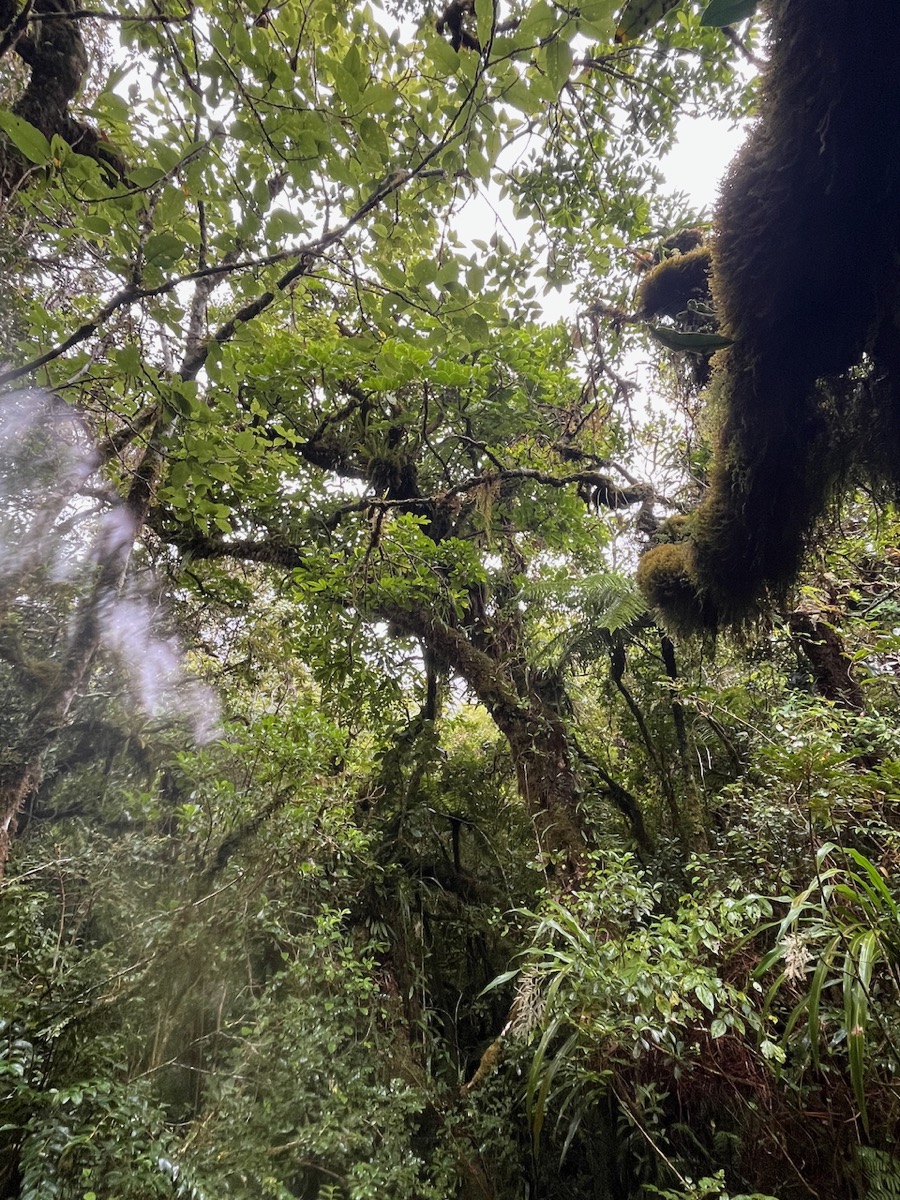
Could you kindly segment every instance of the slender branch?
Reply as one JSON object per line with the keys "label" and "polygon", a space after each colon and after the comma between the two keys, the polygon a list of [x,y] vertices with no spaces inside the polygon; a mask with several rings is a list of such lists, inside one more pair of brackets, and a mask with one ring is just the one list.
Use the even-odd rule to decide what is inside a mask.
{"label": "slender branch", "polygon": [[192,14],[176,15],[157,14],[153,15],[121,14],[101,10],[83,9],[77,9],[70,12],[49,12],[27,17],[28,20],[42,23],[49,20],[70,20],[93,19],[117,23],[139,23],[166,24],[183,23],[190,20]]}
{"label": "slender branch", "polygon": [[95,333],[100,326],[120,308],[130,304],[137,298],[138,291],[133,284],[129,284],[116,293],[97,315],[83,324],[61,343],[20,367],[9,370],[0,374],[0,386],[13,382],[29,374],[57,358]]}
{"label": "slender branch", "polygon": [[159,418],[159,407],[155,404],[150,404],[140,411],[133,417],[118,431],[110,435],[96,446],[98,465],[109,462],[118,455]]}
{"label": "slender branch", "polygon": [[763,71],[766,65],[765,61],[753,53],[733,28],[729,26],[724,26],[720,30],[731,43],[757,71]]}
{"label": "slender branch", "polygon": [[27,0],[21,10],[4,30],[0,42],[0,59],[11,49],[15,47],[18,40],[24,31],[31,16],[34,0]]}
{"label": "slender branch", "polygon": [[608,475],[597,472],[582,472],[560,476],[529,468],[511,468],[470,477],[434,498],[438,502],[472,490],[512,480],[531,480],[552,487],[564,487],[574,484],[581,484],[595,489],[594,502],[610,508],[620,508],[644,502],[653,498],[654,494],[650,486],[641,484],[630,488],[619,488]]}

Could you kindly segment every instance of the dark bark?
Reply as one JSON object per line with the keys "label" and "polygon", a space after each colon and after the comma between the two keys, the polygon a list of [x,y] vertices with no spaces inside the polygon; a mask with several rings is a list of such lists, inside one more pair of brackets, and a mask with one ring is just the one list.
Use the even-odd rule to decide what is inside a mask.
{"label": "dark bark", "polygon": [[865,707],[863,690],[852,674],[852,663],[840,636],[832,626],[807,612],[797,611],[791,613],[788,620],[790,631],[809,662],[816,688],[820,695],[840,706],[855,711],[863,711]]}
{"label": "dark bark", "polygon": [[[49,139],[58,134],[79,153],[96,160],[104,167],[111,179],[121,178],[128,169],[121,157],[94,127],[73,117],[69,111],[69,104],[78,95],[88,70],[89,62],[79,19],[65,19],[76,10],[75,0],[35,0],[32,15],[48,14],[52,20],[27,22],[30,4],[19,10],[7,0],[0,8],[0,45],[15,52],[30,68],[29,83],[12,108],[14,113],[40,130]],[[8,194],[21,183],[28,165],[5,138],[0,145],[0,191]]]}

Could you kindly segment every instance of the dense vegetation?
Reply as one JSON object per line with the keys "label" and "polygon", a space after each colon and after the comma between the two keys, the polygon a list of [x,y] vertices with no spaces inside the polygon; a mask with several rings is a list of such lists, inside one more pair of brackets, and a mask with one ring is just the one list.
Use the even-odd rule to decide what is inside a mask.
{"label": "dense vegetation", "polygon": [[[708,290],[709,222],[665,190],[656,165],[687,114],[739,119],[753,111],[763,35],[746,0],[688,3],[453,5],[442,15],[405,3],[116,1],[89,11],[68,0],[0,0],[0,248],[5,286],[0,308],[0,694],[0,1197],[19,1200],[214,1198],[465,1200],[784,1200],[897,1197],[900,1042],[900,821],[900,559],[891,497],[851,490],[820,524],[804,521],[805,574],[739,634],[681,638],[678,616],[698,603],[658,568],[680,556],[712,474],[719,319]],[[891,390],[890,356],[852,364],[827,394],[853,407]],[[550,325],[543,306],[563,287],[568,319]]]}

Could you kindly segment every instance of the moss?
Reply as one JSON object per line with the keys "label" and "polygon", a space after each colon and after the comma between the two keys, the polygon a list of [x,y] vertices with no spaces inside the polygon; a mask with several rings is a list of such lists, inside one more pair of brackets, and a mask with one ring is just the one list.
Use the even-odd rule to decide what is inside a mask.
{"label": "moss", "polygon": [[711,252],[708,247],[700,246],[686,253],[677,254],[663,260],[645,276],[638,291],[638,307],[642,316],[649,317],[667,316],[673,318],[688,310],[691,301],[708,300],[710,295],[709,274],[711,263]]}
{"label": "moss", "polygon": [[[703,601],[696,622],[740,625],[786,591],[795,576],[820,515],[846,479],[863,472],[900,479],[900,356],[896,328],[877,337],[895,306],[900,248],[900,122],[884,120],[884,113],[900,113],[900,29],[893,0],[872,0],[863,23],[853,0],[773,0],[770,4],[770,57],[763,83],[759,120],[725,181],[718,209],[712,290],[722,329],[736,343],[717,358],[715,383],[723,418],[708,492],[693,519],[691,556],[680,585],[652,583],[652,589],[681,621],[690,612],[685,607],[686,578],[693,581]],[[868,388],[850,374],[868,349],[883,366],[880,386]],[[834,399],[853,392],[855,432],[850,436],[846,403]]]}
{"label": "moss", "polygon": [[660,522],[657,530],[656,541],[662,543],[669,543],[682,541],[690,537],[693,523],[692,517],[684,514],[677,514]]}
{"label": "moss", "polygon": [[716,619],[714,611],[706,601],[698,585],[694,569],[692,543],[684,541],[659,545],[649,550],[640,559],[636,575],[636,582],[648,603],[659,612],[666,626],[673,632],[687,635],[703,631],[714,632]]}
{"label": "moss", "polygon": [[670,252],[676,250],[684,254],[696,248],[702,244],[705,236],[704,231],[701,227],[691,227],[680,230],[666,238],[663,244],[663,249]]}

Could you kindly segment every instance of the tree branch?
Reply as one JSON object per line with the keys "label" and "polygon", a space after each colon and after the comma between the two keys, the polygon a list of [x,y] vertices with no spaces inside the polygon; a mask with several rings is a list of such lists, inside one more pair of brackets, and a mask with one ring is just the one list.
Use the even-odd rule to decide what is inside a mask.
{"label": "tree branch", "polygon": [[594,489],[592,495],[593,503],[615,509],[626,507],[653,499],[655,494],[649,485],[639,484],[630,488],[620,488],[605,474],[587,471],[563,476],[559,476],[529,468],[510,468],[470,477],[435,497],[435,502],[439,503],[454,496],[483,487],[488,487],[512,480],[531,480],[555,488],[577,484]]}
{"label": "tree branch", "polygon": [[0,373],[0,387],[20,379],[59,357],[94,334],[117,310],[143,299],[154,298],[170,293],[182,284],[223,276],[243,270],[256,269],[292,259],[299,260],[275,283],[274,288],[243,307],[210,338],[200,346],[188,351],[180,371],[182,379],[194,379],[202,367],[213,345],[229,341],[239,325],[251,320],[265,310],[299,278],[310,273],[314,261],[358,224],[371,210],[414,178],[444,177],[444,170],[397,172],[377,188],[343,225],[303,246],[255,259],[236,262],[225,261],[174,277],[152,288],[141,288],[131,283],[120,289],[95,316],[83,324],[61,343],[19,367]]}

